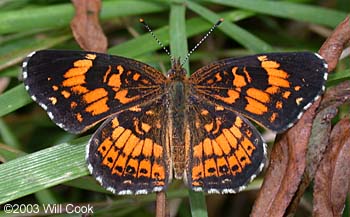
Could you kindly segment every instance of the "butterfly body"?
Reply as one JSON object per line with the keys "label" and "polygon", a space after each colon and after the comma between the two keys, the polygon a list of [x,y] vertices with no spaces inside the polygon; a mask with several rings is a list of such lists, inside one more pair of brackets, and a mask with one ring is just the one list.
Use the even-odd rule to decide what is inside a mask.
{"label": "butterfly body", "polygon": [[327,76],[327,64],[318,54],[306,52],[261,54],[238,58],[231,58],[214,62],[197,70],[188,78],[179,61],[175,61],[166,76],[147,64],[127,58],[92,52],[76,51],[51,51],[46,50],[33,53],[23,62],[23,74],[25,86],[32,98],[47,111],[50,118],[60,127],[70,132],[77,133],[85,131],[99,122],[104,121],[87,144],[86,159],[90,173],[107,189],[116,194],[143,194],[165,190],[173,178],[184,179],[190,189],[212,193],[234,193],[243,189],[263,168],[266,156],[265,143],[257,130],[246,118],[251,119],[264,126],[277,132],[281,132],[287,129],[300,118],[302,112],[322,93]]}

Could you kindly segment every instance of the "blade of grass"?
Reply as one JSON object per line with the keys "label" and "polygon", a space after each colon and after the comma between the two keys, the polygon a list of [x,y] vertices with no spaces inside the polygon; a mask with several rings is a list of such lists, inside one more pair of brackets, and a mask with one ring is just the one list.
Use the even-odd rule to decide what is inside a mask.
{"label": "blade of grass", "polygon": [[[234,24],[226,21],[227,22],[224,21],[218,28],[223,32],[233,39],[235,40],[243,46],[255,52],[261,53],[264,52],[269,52],[273,51],[272,47],[267,43],[245,30]],[[188,8],[192,10],[194,12],[213,23],[216,23],[221,17],[217,14],[194,2],[190,1],[187,4]]]}
{"label": "blade of grass", "polygon": [[3,162],[7,162],[16,158],[26,155],[26,153],[14,148],[1,144],[0,145],[0,161]]}
{"label": "blade of grass", "polygon": [[[108,52],[112,54],[125,56],[127,57],[134,58],[151,51],[154,51],[160,49],[159,45],[156,43],[150,34],[145,34],[143,35],[124,43],[110,48]],[[186,21],[186,36],[189,37],[193,36],[197,34],[202,33],[209,29],[213,25],[202,18],[193,18]],[[244,19],[254,15],[253,13],[245,11],[234,10],[229,12],[218,14],[222,17],[229,21],[236,21]],[[165,26],[154,31],[155,35],[156,34],[159,39],[165,46],[169,45],[169,26]]]}
{"label": "blade of grass", "polygon": [[262,0],[258,1],[250,0],[234,0],[236,1],[228,0],[206,0],[206,2],[216,3],[221,4],[227,6],[235,7],[261,13],[279,17],[308,22],[316,24],[324,25],[330,27],[336,27],[340,22],[344,20],[347,15],[346,13],[320,7],[301,4],[285,1],[274,1]]}
{"label": "blade of grass", "polygon": [[[35,8],[24,8],[20,10],[4,12],[0,13],[0,34],[5,33],[21,32],[23,31],[41,28],[56,28],[68,26],[74,14],[74,10],[72,4],[68,3],[66,4],[60,4],[52,6],[39,7]],[[144,14],[145,13],[159,12],[168,9],[166,2],[164,4],[157,2],[135,0],[131,1],[107,1],[103,3],[101,13],[101,20],[124,16]]]}
{"label": "blade of grass", "polygon": [[[170,15],[170,21],[169,25],[170,27],[169,31],[170,41],[170,46],[171,52],[173,56],[175,59],[179,58],[183,61],[188,52],[187,36],[186,31],[186,26],[185,9],[184,2],[182,1],[178,1],[171,4]],[[189,74],[189,65],[188,63],[189,62],[185,63],[184,67],[187,71]]]}
{"label": "blade of grass", "polygon": [[65,34],[54,36],[50,36],[44,39],[40,38],[33,37],[29,38],[24,38],[16,40],[1,47],[0,52],[0,70],[1,70],[18,63],[27,55],[34,50],[45,49],[64,42],[72,38],[72,34]]}
{"label": "blade of grass", "polygon": [[14,148],[20,148],[20,144],[13,132],[13,131],[9,129],[8,125],[4,122],[2,118],[0,118],[0,135],[2,139],[6,145],[11,147]]}
{"label": "blade of grass", "polygon": [[346,80],[350,80],[350,69],[345,69],[347,70],[337,72],[335,73],[330,74],[328,78],[326,86],[329,87]]}
{"label": "blade of grass", "polygon": [[[182,2],[177,1],[171,5],[170,18],[170,29],[169,33],[170,35],[170,44],[172,55],[175,57],[181,57],[185,58],[185,57],[188,52],[186,32],[186,28],[183,28],[186,26],[185,13],[185,6]],[[208,214],[205,200],[205,196],[203,192],[194,192],[189,189],[189,197],[192,217],[204,217],[208,216]],[[188,61],[184,67],[189,73],[189,66]]]}
{"label": "blade of grass", "polygon": [[205,196],[203,192],[195,192],[191,190],[189,190],[189,194],[191,210],[191,215],[193,216],[200,217],[204,217],[208,216],[208,212],[206,206]]}
{"label": "blade of grass", "polygon": [[0,204],[19,198],[24,196],[56,185],[88,174],[85,162],[85,146],[89,138],[85,137],[77,140],[71,143],[65,143],[58,145],[30,154],[24,156],[0,165]]}
{"label": "blade of grass", "polygon": [[25,89],[23,84],[21,84],[7,91],[0,96],[0,117],[1,117],[11,112],[16,110],[21,107],[31,102],[31,99]]}

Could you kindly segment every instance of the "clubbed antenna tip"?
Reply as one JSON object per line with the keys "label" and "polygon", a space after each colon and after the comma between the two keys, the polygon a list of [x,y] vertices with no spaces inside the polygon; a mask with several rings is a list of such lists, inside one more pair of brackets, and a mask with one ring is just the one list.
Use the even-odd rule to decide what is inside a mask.
{"label": "clubbed antenna tip", "polygon": [[167,53],[173,63],[174,58],[172,56],[169,51],[156,36],[153,32],[152,30],[147,24],[142,17],[141,19],[140,17],[139,22],[143,24],[146,29],[148,30],[151,35],[156,41],[163,50]]}

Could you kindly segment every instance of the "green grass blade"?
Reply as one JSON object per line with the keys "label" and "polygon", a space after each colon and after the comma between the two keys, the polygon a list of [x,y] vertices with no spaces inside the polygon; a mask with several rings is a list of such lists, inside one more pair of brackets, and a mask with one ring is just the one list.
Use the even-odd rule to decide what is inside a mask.
{"label": "green grass blade", "polygon": [[308,22],[316,24],[324,25],[330,27],[336,27],[340,22],[344,20],[347,15],[346,13],[338,11],[315,6],[312,6],[285,1],[278,1],[258,0],[260,1],[252,0],[206,0],[206,2],[216,3],[228,6],[235,7],[261,13],[279,17]]}
{"label": "green grass blade", "polygon": [[1,70],[18,63],[25,57],[30,53],[35,50],[45,49],[56,45],[61,44],[70,39],[73,36],[70,34],[62,34],[64,35],[51,36],[44,39],[35,37],[25,38],[19,39],[5,45],[1,46],[0,51],[0,70]]}
{"label": "green grass blade", "polygon": [[[170,38],[170,46],[171,52],[174,58],[176,59],[180,57],[181,60],[185,60],[184,59],[188,52],[187,38],[186,29],[185,6],[184,8],[183,2],[176,2],[171,5],[170,16],[170,25],[169,23],[170,28],[169,32]],[[189,66],[188,61],[184,66],[188,73],[189,71]]]}
{"label": "green grass blade", "polygon": [[1,117],[9,113],[14,111],[23,106],[26,105],[32,101],[25,89],[23,84],[21,84],[9,90],[0,96],[0,117]]}
{"label": "green grass blade", "polygon": [[20,144],[18,140],[14,134],[14,133],[3,120],[4,119],[0,118],[0,136],[6,145],[7,145],[14,148],[19,148],[20,146]]}
{"label": "green grass blade", "polygon": [[[51,6],[32,8],[25,8],[14,11],[2,12],[0,15],[0,33],[8,33],[19,32],[41,28],[56,28],[68,26],[74,15],[73,5],[69,3],[65,4],[59,4]],[[168,9],[168,5],[157,2],[135,0],[132,1],[107,1],[102,4],[101,15],[101,19],[109,19],[113,17],[117,17],[142,14],[162,11]]]}
{"label": "green grass blade", "polygon": [[[159,45],[157,44],[149,33],[146,34],[119,45],[110,48],[108,52],[112,54],[125,56],[126,57],[134,58],[151,51],[154,51],[160,49]],[[189,37],[193,36],[197,34],[202,33],[209,29],[213,25],[202,18],[193,18],[186,21],[186,36]],[[244,19],[250,17],[255,14],[250,12],[238,10],[237,10],[219,14],[228,21],[236,21]],[[169,45],[169,26],[165,26],[153,32],[165,46]]]}
{"label": "green grass blade", "polygon": [[58,145],[30,154],[24,156],[0,165],[0,204],[4,203],[59,184],[88,174],[85,162],[85,147],[87,142],[87,138],[82,138],[70,143],[65,143]]}
{"label": "green grass blade", "polygon": [[27,154],[19,150],[6,145],[0,144],[0,161],[3,162],[7,162],[17,158],[21,156],[23,156]]}
{"label": "green grass blade", "polygon": [[192,217],[206,217],[208,216],[208,212],[207,212],[205,196],[203,192],[196,192],[189,190],[189,194],[191,210]]}
{"label": "green grass blade", "polygon": [[[261,53],[264,52],[269,52],[273,50],[271,46],[267,43],[252,34],[247,31],[236,25],[226,21],[227,22],[224,21],[218,28],[230,37],[235,40],[243,46],[255,52]],[[217,14],[196,3],[190,1],[186,3],[190,9],[199,15],[213,23],[216,23],[221,17]]]}

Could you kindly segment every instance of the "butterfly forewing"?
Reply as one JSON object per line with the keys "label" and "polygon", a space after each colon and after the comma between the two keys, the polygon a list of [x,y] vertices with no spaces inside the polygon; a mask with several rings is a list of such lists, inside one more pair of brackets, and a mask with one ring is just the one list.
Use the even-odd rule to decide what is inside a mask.
{"label": "butterfly forewing", "polygon": [[296,121],[303,110],[322,93],[327,76],[327,65],[323,59],[317,54],[306,52],[297,52],[295,53],[276,53],[262,54],[238,58],[232,58],[218,61],[199,69],[191,76],[190,81],[193,85],[196,94],[203,98],[245,115],[272,130],[280,132],[290,127],[292,123]]}
{"label": "butterfly forewing", "polygon": [[164,86],[165,76],[153,68],[143,63],[122,57],[113,56],[94,52],[73,51],[42,50],[32,54],[23,62],[23,71],[24,83],[32,98],[40,104],[48,113],[51,119],[58,125],[68,131],[75,133],[82,132],[114,113],[143,102],[151,101],[164,91]]}

